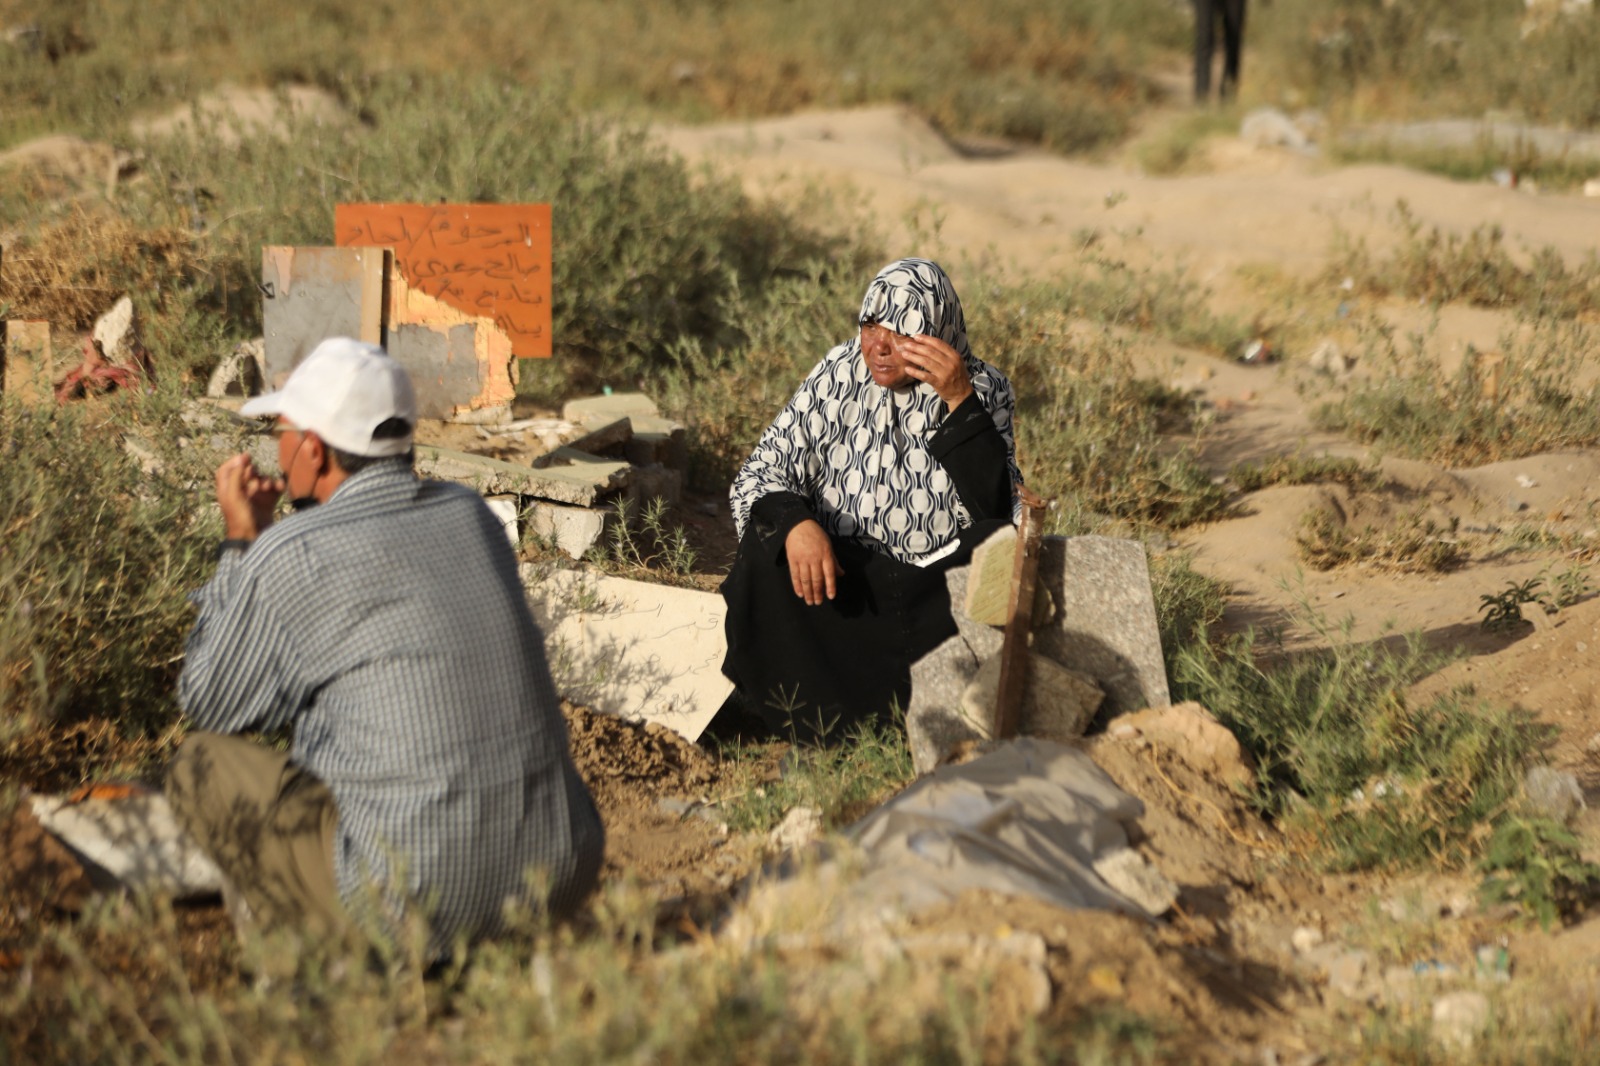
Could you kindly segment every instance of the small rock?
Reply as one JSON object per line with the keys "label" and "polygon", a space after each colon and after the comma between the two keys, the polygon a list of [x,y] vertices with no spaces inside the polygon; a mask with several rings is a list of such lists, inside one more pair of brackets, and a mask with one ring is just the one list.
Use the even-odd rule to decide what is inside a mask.
{"label": "small rock", "polygon": [[1595,733],[1589,740],[1586,745],[1586,751],[1593,755],[1600,755],[1600,733]]}
{"label": "small rock", "polygon": [[1284,147],[1304,151],[1310,147],[1309,139],[1299,126],[1284,113],[1274,108],[1259,108],[1246,115],[1241,124],[1240,133],[1241,139],[1258,148]]}
{"label": "small rock", "polygon": [[789,810],[780,824],[768,834],[768,845],[772,850],[780,852],[799,851],[811,844],[822,834],[821,812],[817,808],[801,806]]}
{"label": "small rock", "polygon": [[1344,996],[1354,998],[1359,998],[1370,967],[1370,955],[1361,949],[1349,949],[1329,960],[1324,967],[1329,989]]}
{"label": "small rock", "polygon": [[1547,766],[1535,766],[1528,771],[1524,781],[1526,803],[1532,812],[1564,824],[1570,824],[1586,806],[1582,790],[1573,773],[1556,770]]}
{"label": "small rock", "polygon": [[1122,847],[1110,851],[1096,858],[1093,864],[1096,873],[1116,891],[1136,904],[1152,917],[1158,917],[1171,909],[1178,896],[1178,887],[1158,869],[1132,848]]}
{"label": "small rock", "polygon": [[1307,954],[1322,944],[1324,940],[1324,934],[1318,929],[1308,926],[1300,926],[1295,929],[1291,936],[1291,943],[1295,952],[1301,955]]}
{"label": "small rock", "polygon": [[1467,1050],[1488,1030],[1491,1014],[1489,999],[1482,993],[1473,991],[1457,991],[1440,996],[1433,1003],[1432,1014],[1434,1035],[1442,1043],[1456,1050]]}
{"label": "small rock", "polygon": [[1583,189],[1583,194],[1585,197],[1600,198],[1600,178],[1587,180],[1584,184]]}
{"label": "small rock", "polygon": [[1338,343],[1330,338],[1324,338],[1312,351],[1308,357],[1308,363],[1313,370],[1336,377],[1343,376],[1353,369],[1357,361],[1355,356],[1346,354]]}

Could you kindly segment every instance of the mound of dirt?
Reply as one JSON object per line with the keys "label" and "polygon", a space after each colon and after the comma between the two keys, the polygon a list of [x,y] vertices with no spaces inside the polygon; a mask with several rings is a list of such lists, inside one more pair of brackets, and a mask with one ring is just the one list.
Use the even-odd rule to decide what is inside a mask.
{"label": "mound of dirt", "polygon": [[286,136],[294,122],[333,127],[350,124],[352,117],[335,96],[317,87],[291,84],[274,89],[229,87],[203,95],[192,104],[180,106],[160,116],[139,119],[129,124],[135,137],[158,137],[193,136],[198,116],[198,128],[215,136],[221,146],[234,147],[247,135],[264,134],[279,137]]}
{"label": "mound of dirt", "polygon": [[111,145],[87,140],[70,134],[56,134],[30,140],[0,153],[0,172],[8,182],[15,182],[16,190],[31,199],[50,201],[85,195],[103,195],[114,189],[119,180],[133,172],[135,165],[133,155]]}
{"label": "mound of dirt", "polygon": [[596,802],[608,836],[603,879],[629,879],[667,902],[690,897],[707,900],[719,899],[757,860],[747,845],[731,838],[725,825],[713,817],[702,817],[699,801],[718,783],[718,766],[709,755],[668,728],[653,723],[635,722],[564,702],[573,757]]}

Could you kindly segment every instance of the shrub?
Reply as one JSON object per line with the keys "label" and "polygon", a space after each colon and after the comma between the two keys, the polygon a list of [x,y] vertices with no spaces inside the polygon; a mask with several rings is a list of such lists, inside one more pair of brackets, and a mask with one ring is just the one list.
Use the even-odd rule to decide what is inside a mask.
{"label": "shrub", "polygon": [[1362,643],[1317,623],[1327,648],[1290,656],[1249,634],[1216,644],[1200,639],[1180,649],[1173,675],[1175,698],[1197,699],[1233,730],[1257,761],[1260,778],[1255,801],[1302,838],[1318,863],[1336,869],[1415,867],[1431,863],[1458,868],[1482,856],[1489,829],[1501,824],[1520,795],[1522,768],[1543,742],[1546,732],[1512,710],[1482,704],[1460,690],[1417,704],[1407,693],[1408,686],[1440,665],[1415,637]]}
{"label": "shrub", "polygon": [[[0,405],[0,524],[6,547],[0,555],[0,716],[36,720],[110,718],[131,733],[165,726],[173,712],[172,690],[190,617],[186,594],[202,582],[219,529],[213,513],[197,497],[210,479],[177,444],[183,428],[164,399],[123,393],[71,407],[35,410]],[[133,437],[162,468],[147,474],[127,446]]]}
{"label": "shrub", "polygon": [[1312,418],[1319,427],[1349,434],[1358,441],[1378,445],[1399,455],[1455,466],[1471,466],[1545,452],[1600,444],[1600,385],[1589,382],[1581,367],[1586,353],[1595,349],[1595,328],[1580,322],[1541,318],[1503,339],[1500,352],[1482,353],[1471,350],[1453,368],[1428,346],[1427,337],[1415,336],[1402,346],[1387,329],[1368,334],[1362,361],[1373,373],[1348,385],[1342,395],[1314,409]]}

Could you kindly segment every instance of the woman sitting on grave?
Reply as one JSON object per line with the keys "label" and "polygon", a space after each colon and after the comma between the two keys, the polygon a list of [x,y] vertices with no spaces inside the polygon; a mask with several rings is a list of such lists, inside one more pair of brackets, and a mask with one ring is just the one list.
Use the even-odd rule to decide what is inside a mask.
{"label": "woman sitting on grave", "polygon": [[838,742],[866,722],[889,722],[909,704],[910,665],[956,632],[943,571],[966,561],[974,544],[1013,519],[1019,477],[1011,425],[1016,400],[1008,378],[971,354],[960,301],[946,272],[928,259],[901,259],[886,266],[870,283],[858,314],[859,335],[829,351],[766,431],[735,479],[730,495],[741,544],[724,589],[728,651],[722,670],[737,686],[712,729],[720,735],[788,735],[804,741]]}

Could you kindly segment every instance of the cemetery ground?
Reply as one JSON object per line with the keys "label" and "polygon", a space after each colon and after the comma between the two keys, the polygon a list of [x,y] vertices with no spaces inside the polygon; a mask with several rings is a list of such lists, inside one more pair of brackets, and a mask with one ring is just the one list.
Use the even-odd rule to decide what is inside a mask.
{"label": "cemetery ground", "polygon": [[[138,158],[94,143],[59,144],[24,161],[29,207],[7,200],[0,297],[14,315],[81,329],[123,291],[135,295],[159,387],[36,410],[0,410],[0,809],[9,817],[0,872],[0,1061],[1574,1062],[1594,1057],[1600,923],[1590,911],[1600,849],[1599,659],[1600,410],[1596,403],[1597,201],[1374,165],[1339,166],[1303,149],[1209,126],[1176,176],[1153,176],[1133,161],[1192,132],[1186,110],[1151,105],[1116,155],[1090,163],[1001,142],[960,143],[900,106],[706,125],[584,130],[546,98],[499,87],[466,94],[451,121],[435,122],[413,88],[373,96],[358,122],[332,100],[317,123],[247,131],[224,153],[202,133],[141,141]],[[819,937],[837,887],[818,878],[814,904],[734,923],[751,876],[783,860],[791,811],[814,808],[827,838],[902,790],[912,773],[902,737],[890,731],[822,752],[689,745],[667,730],[567,707],[574,752],[611,834],[602,890],[571,924],[526,927],[424,980],[401,947],[375,965],[235,937],[221,907],[98,894],[22,813],[20,792],[155,775],[180,736],[169,695],[187,617],[183,594],[204,578],[217,523],[203,505],[219,442],[185,418],[185,401],[250,325],[260,243],[321,240],[335,200],[533,196],[569,205],[557,235],[557,358],[524,370],[522,416],[602,385],[641,387],[690,430],[691,484],[658,536],[604,540],[587,565],[713,589],[732,552],[726,478],[806,368],[846,329],[862,283],[889,256],[916,251],[945,263],[964,298],[975,348],[1019,387],[1019,460],[1034,489],[1055,500],[1051,532],[1134,537],[1147,549],[1173,698],[1198,702],[1240,741],[1238,757],[1176,734],[1096,723],[1082,748],[1144,807],[1139,848],[1180,887],[1177,905],[1158,921],[979,894],[920,915],[885,945]],[[487,146],[471,166],[414,150],[466,128]],[[570,565],[530,538],[529,560]],[[406,130],[405,153],[372,131]]]}

